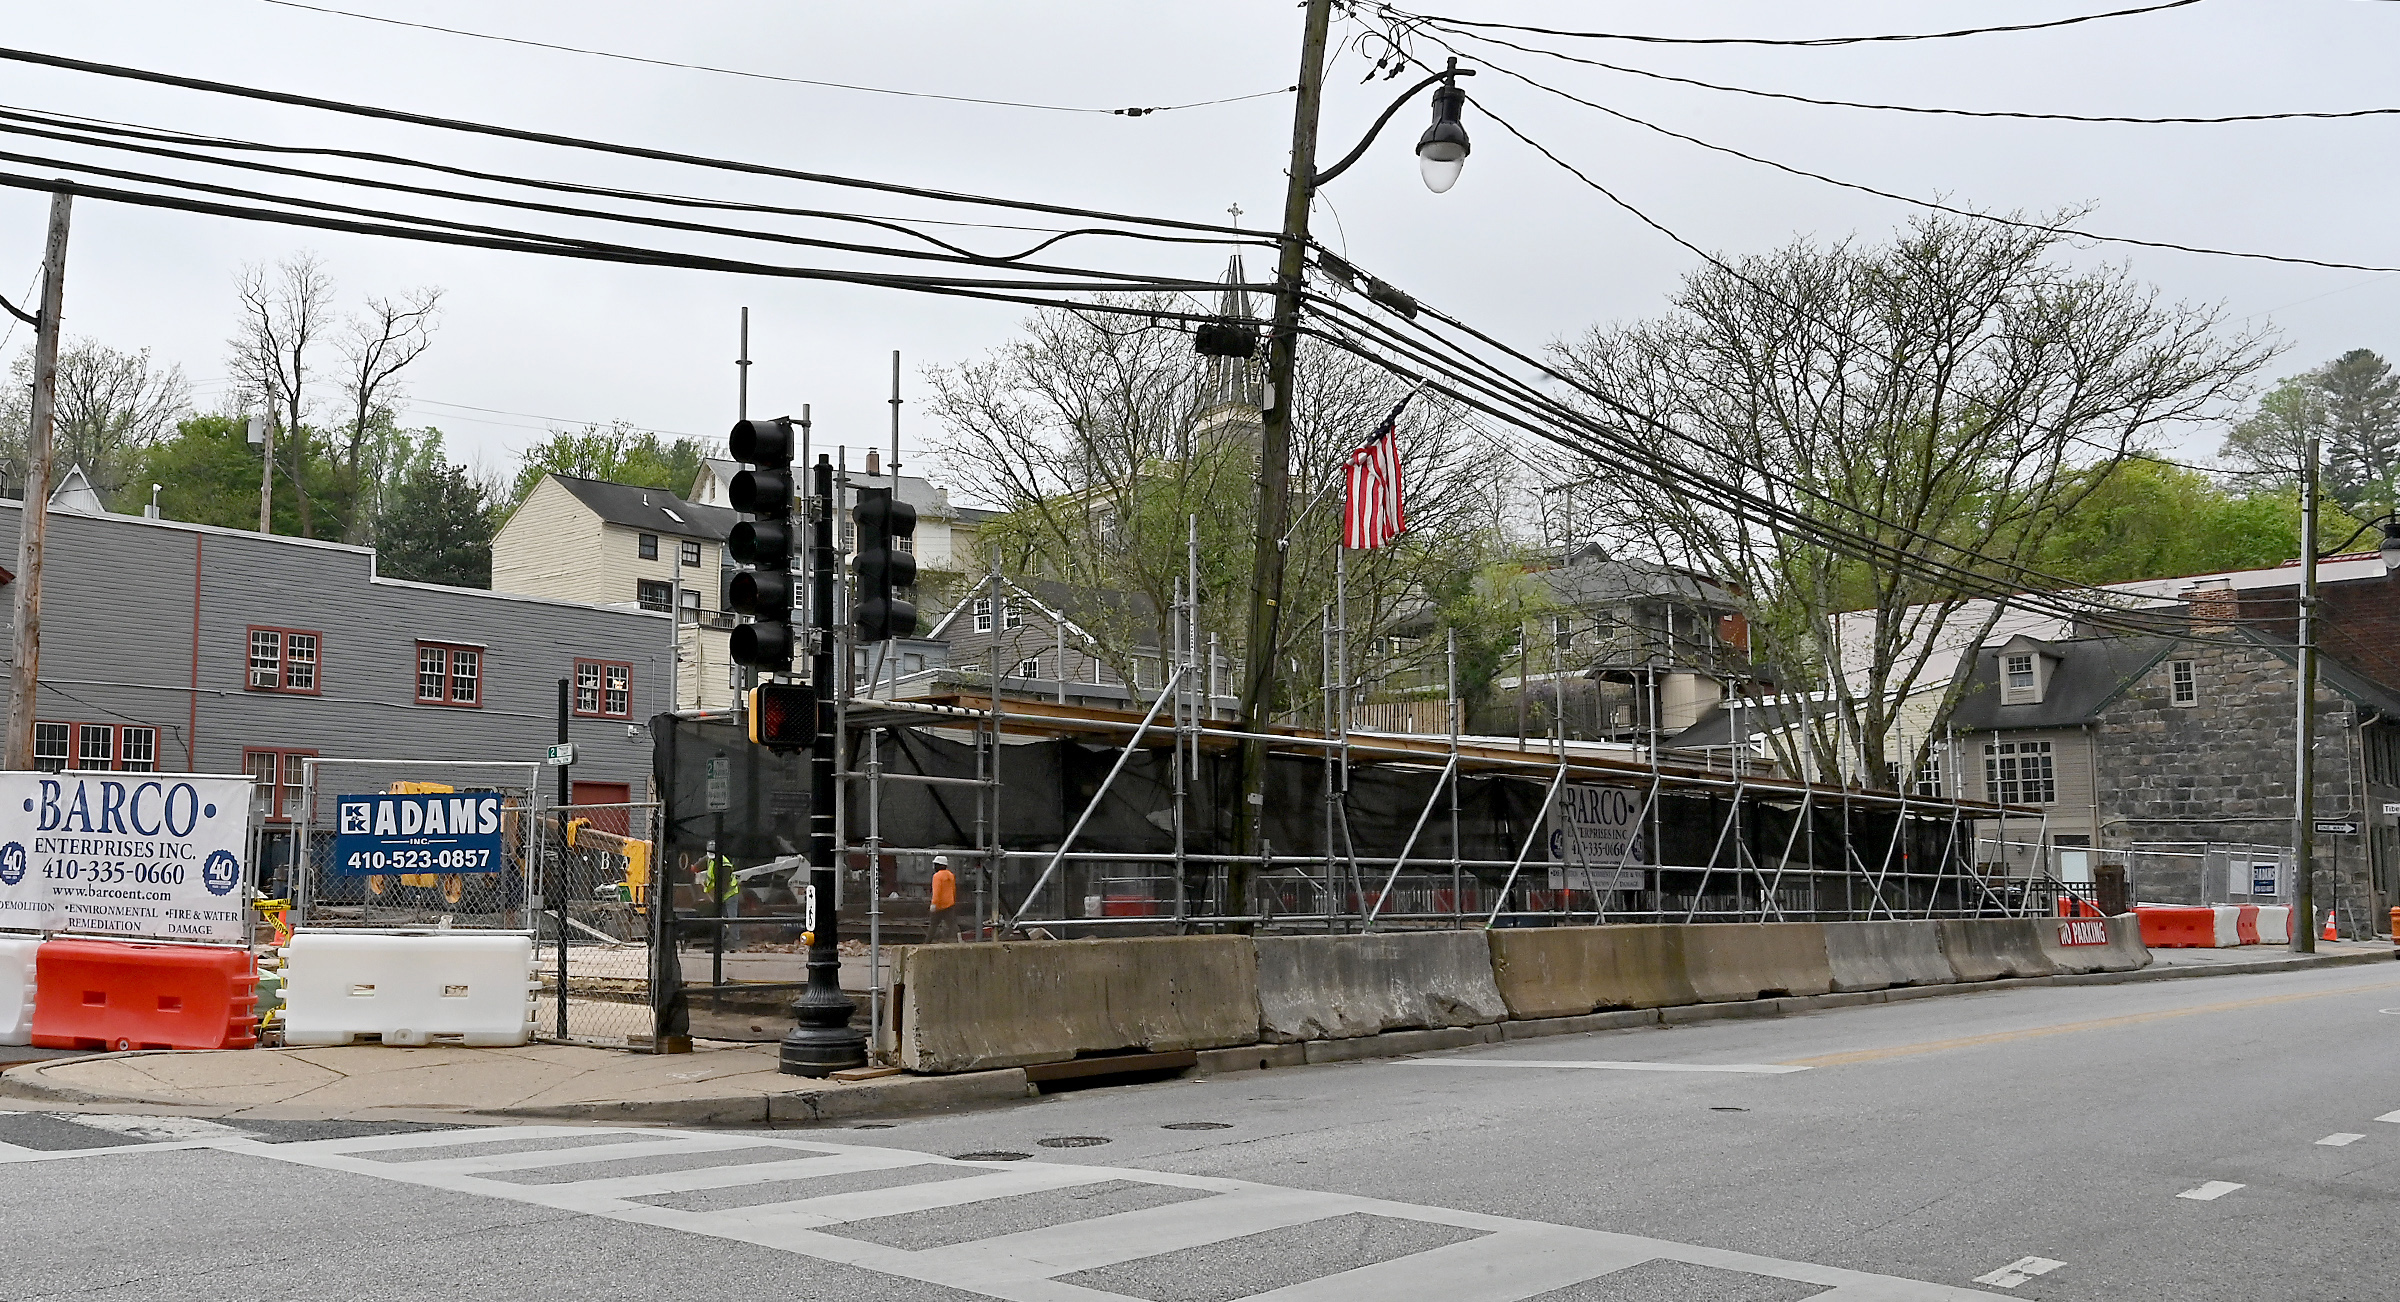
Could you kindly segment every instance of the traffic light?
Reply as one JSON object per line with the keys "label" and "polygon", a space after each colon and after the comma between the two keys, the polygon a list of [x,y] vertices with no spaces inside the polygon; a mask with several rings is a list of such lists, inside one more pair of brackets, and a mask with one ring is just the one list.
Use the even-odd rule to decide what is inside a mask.
{"label": "traffic light", "polygon": [[730,652],[736,663],[773,672],[789,671],[797,642],[791,621],[797,588],[791,570],[795,541],[792,423],[782,419],[737,421],[728,440],[732,455],[748,467],[733,476],[727,495],[734,508],[753,517],[732,527],[727,546],[734,560],[745,567],[729,583],[727,600],[735,610],[751,615],[754,621],[735,628],[730,637]]}
{"label": "traffic light", "polygon": [[750,741],[777,751],[793,751],[812,747],[817,737],[819,708],[814,686],[804,683],[766,683],[753,688],[749,694],[748,725]]}
{"label": "traffic light", "polygon": [[854,511],[860,548],[852,563],[859,583],[853,615],[860,639],[866,643],[913,636],[918,625],[914,604],[898,599],[896,591],[914,584],[918,568],[913,554],[899,545],[913,536],[917,521],[916,508],[898,499],[893,489],[861,488]]}

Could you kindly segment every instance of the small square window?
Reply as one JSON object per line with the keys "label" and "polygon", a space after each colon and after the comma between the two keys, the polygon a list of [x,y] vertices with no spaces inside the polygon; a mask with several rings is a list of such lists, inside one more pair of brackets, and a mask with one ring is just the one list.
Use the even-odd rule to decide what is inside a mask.
{"label": "small square window", "polygon": [[2032,691],[2036,684],[2034,658],[2031,654],[2010,655],[2006,659],[2006,687],[2011,691]]}
{"label": "small square window", "polygon": [[1573,617],[1568,615],[1554,616],[1553,623],[1554,645],[1561,650],[1571,648],[1573,638]]}
{"label": "small square window", "polygon": [[573,710],[578,716],[619,719],[629,718],[631,713],[630,692],[631,665],[619,662],[576,660],[574,664]]}
{"label": "small square window", "polygon": [[690,541],[680,543],[680,563],[683,567],[698,568],[702,563],[702,548],[701,543]]}
{"label": "small square window", "polygon": [[65,723],[37,722],[35,726],[34,760],[36,769],[47,772],[57,772],[67,768],[70,756],[70,726]]}
{"label": "small square window", "polygon": [[2196,679],[2194,662],[2189,660],[2176,660],[2170,664],[2171,700],[2175,706],[2192,706],[2197,704]]}
{"label": "small square window", "polygon": [[637,603],[641,609],[664,613],[672,610],[674,585],[667,581],[642,579],[637,581]]}
{"label": "small square window", "polygon": [[452,645],[419,643],[417,647],[416,699],[422,703],[480,708],[483,652],[480,648]]}
{"label": "small square window", "polygon": [[113,727],[103,724],[78,725],[77,756],[76,769],[108,771],[114,767],[115,731]]}
{"label": "small square window", "polygon": [[971,611],[974,631],[980,633],[992,632],[994,627],[991,599],[987,597],[973,598]]}
{"label": "small square window", "polygon": [[702,613],[701,591],[695,587],[686,587],[681,589],[679,594],[683,621],[698,623]]}
{"label": "small square window", "polygon": [[1004,603],[1005,617],[1005,628],[1013,630],[1023,627],[1023,614],[1020,604],[1012,599]]}
{"label": "small square window", "polygon": [[256,627],[247,629],[247,654],[245,684],[249,690],[315,695],[321,690],[321,635],[315,631]]}
{"label": "small square window", "polygon": [[125,726],[120,729],[119,766],[122,771],[149,772],[156,770],[156,746],[157,730],[149,727]]}
{"label": "small square window", "polygon": [[293,691],[314,691],[316,684],[318,638],[314,634],[296,633],[287,634],[283,670],[283,687]]}
{"label": "small square window", "polygon": [[1039,657],[1029,657],[1019,662],[1015,667],[1013,676],[1028,679],[1037,679],[1041,677],[1041,663]]}
{"label": "small square window", "polygon": [[639,559],[648,560],[657,560],[659,555],[659,536],[651,533],[640,533],[637,539],[637,551]]}

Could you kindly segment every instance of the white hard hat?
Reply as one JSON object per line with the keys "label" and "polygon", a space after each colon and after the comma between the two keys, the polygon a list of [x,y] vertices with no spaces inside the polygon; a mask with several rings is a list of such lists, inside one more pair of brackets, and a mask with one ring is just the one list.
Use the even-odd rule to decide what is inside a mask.
{"label": "white hard hat", "polygon": [[947,855],[935,855],[932,861],[934,865],[942,867],[949,867],[951,861]]}

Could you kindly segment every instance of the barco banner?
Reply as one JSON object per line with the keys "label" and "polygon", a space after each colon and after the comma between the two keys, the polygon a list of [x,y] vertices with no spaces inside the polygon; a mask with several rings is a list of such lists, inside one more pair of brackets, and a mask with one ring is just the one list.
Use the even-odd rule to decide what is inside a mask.
{"label": "barco banner", "polygon": [[250,777],[158,774],[0,772],[0,929],[80,932],[246,945],[247,897],[244,863],[253,792]]}
{"label": "barco banner", "polygon": [[1551,807],[1548,823],[1549,887],[1589,891],[1647,889],[1643,833],[1644,799],[1640,789],[1586,784],[1562,785]]}

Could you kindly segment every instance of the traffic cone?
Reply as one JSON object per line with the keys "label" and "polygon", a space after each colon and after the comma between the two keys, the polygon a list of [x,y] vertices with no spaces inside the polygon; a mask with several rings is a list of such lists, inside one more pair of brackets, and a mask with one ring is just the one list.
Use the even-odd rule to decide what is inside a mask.
{"label": "traffic cone", "polygon": [[2335,922],[2335,911],[2329,908],[2321,939],[2328,941],[2336,941],[2340,939]]}

